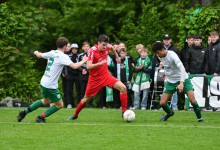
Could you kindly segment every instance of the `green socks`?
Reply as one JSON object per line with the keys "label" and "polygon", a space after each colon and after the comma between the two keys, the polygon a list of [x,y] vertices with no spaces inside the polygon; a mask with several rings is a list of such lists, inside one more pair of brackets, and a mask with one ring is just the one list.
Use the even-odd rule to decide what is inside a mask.
{"label": "green socks", "polygon": [[41,114],[40,117],[43,118],[47,117],[59,110],[54,104],[53,106],[49,107],[46,111]]}
{"label": "green socks", "polygon": [[198,119],[201,119],[202,117],[201,113],[200,108],[197,102],[194,104],[192,104],[194,111]]}
{"label": "green socks", "polygon": [[38,100],[36,101],[28,107],[25,109],[26,114],[27,114],[39,108],[40,107],[44,106],[41,100]]}
{"label": "green socks", "polygon": [[168,114],[171,114],[172,112],[172,111],[168,104],[167,105],[167,102],[165,106],[162,106],[163,110]]}

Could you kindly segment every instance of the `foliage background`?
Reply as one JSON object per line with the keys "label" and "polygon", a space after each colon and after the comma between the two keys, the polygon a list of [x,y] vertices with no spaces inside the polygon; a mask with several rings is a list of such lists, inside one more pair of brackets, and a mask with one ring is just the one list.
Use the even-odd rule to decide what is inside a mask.
{"label": "foliage background", "polygon": [[[203,44],[207,46],[207,37],[212,30],[220,31],[220,24],[219,20],[220,14],[220,1],[216,0],[124,0],[119,1],[113,0],[59,0],[21,0],[17,1],[11,0],[2,0],[0,6],[0,71],[0,100],[7,96],[23,98],[21,99],[26,102],[31,102],[40,98],[40,87],[39,82],[44,72],[47,61],[43,59],[38,59],[32,54],[36,50],[46,52],[56,48],[55,42],[58,37],[63,36],[67,37],[71,43],[78,43],[81,48],[83,41],[87,41],[94,45],[97,41],[98,36],[103,33],[109,36],[112,44],[114,41],[121,42],[125,42],[128,51],[134,58],[138,57],[135,46],[140,43],[147,47],[150,55],[152,55],[151,46],[155,41],[162,40],[163,35],[167,33],[171,35],[174,45],[181,49],[185,41],[186,37],[189,33],[193,34],[198,33],[202,34],[203,38]],[[202,8],[202,12],[197,15],[193,15],[192,21],[189,16],[193,12],[198,8]],[[61,81],[59,81],[59,89],[62,93]],[[98,96],[95,96],[95,104],[98,100]],[[202,4],[206,1],[209,1],[208,5]]]}

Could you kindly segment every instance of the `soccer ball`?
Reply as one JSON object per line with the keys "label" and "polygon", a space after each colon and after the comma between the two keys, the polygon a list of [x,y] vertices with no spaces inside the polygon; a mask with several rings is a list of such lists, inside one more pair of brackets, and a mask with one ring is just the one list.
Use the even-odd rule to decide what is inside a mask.
{"label": "soccer ball", "polygon": [[132,122],[135,118],[135,113],[131,110],[126,110],[123,115],[124,120],[128,122]]}

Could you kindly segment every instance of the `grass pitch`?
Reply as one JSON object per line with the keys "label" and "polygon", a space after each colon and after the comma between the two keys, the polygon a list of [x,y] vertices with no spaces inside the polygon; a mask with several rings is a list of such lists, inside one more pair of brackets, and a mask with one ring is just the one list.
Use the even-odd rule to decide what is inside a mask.
{"label": "grass pitch", "polygon": [[19,123],[17,122],[16,117],[20,108],[14,108],[0,107],[0,150],[7,150],[13,149],[20,150],[64,150],[68,149],[73,150],[143,150],[163,150],[178,150],[187,149],[191,150],[214,149],[220,149],[220,112],[202,112],[203,119],[210,123],[198,123],[195,115],[193,111],[175,111],[175,115],[165,122],[160,122],[159,120],[165,113],[164,111],[134,110],[137,119],[130,123],[125,122],[122,118],[120,109],[92,109],[86,108],[82,110],[77,120],[67,121],[66,119],[74,113],[75,109],[62,109],[47,118],[47,124],[40,124],[35,122],[35,118],[44,111],[47,109],[45,108],[41,108],[29,114]]}

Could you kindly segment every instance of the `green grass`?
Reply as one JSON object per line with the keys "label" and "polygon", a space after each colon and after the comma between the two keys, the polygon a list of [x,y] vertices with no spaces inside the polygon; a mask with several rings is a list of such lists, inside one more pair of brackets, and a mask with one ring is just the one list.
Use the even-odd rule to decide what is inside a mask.
{"label": "green grass", "polygon": [[202,112],[203,119],[208,121],[210,123],[198,123],[195,115],[193,111],[175,111],[175,115],[165,122],[158,121],[165,112],[163,111],[135,110],[136,118],[133,122],[129,123],[125,122],[121,117],[121,110],[117,109],[92,109],[86,108],[82,110],[77,120],[71,121],[67,121],[65,120],[74,113],[75,109],[62,109],[56,113],[47,118],[47,124],[40,124],[35,122],[35,118],[47,108],[41,108],[27,115],[23,121],[19,123],[15,120],[18,112],[21,108],[14,108],[0,107],[0,150],[7,150],[13,149],[32,150],[38,149],[43,150],[57,150],[62,149],[79,150],[83,149],[96,150],[139,150],[144,149],[151,150],[166,150],[191,149],[195,150],[208,149],[220,149],[220,112]]}

